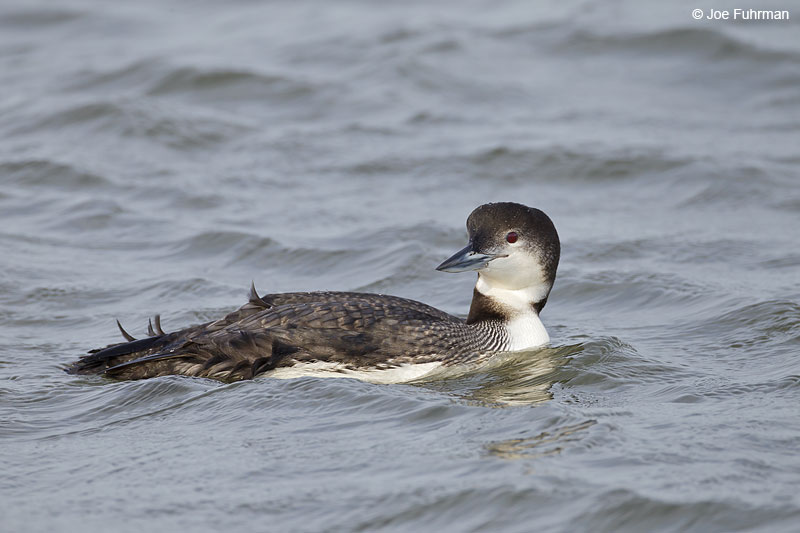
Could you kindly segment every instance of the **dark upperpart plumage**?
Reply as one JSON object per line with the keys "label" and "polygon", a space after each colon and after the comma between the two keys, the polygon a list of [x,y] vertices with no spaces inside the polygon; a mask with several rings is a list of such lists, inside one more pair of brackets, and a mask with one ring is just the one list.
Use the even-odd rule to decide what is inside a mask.
{"label": "dark upperpart plumage", "polygon": [[[119,379],[140,379],[173,374],[213,378],[228,381],[248,379],[271,370],[306,363],[322,362],[339,364],[342,369],[389,369],[408,364],[435,362],[453,364],[477,359],[488,353],[504,349],[509,341],[503,325],[502,306],[487,310],[486,316],[471,315],[468,322],[422,303],[399,297],[366,293],[336,292],[281,293],[259,296],[252,285],[249,301],[239,309],[218,320],[167,333],[162,330],[159,316],[149,327],[149,337],[137,340],[120,328],[127,342],[92,351],[67,368],[68,372],[78,374],[102,374]],[[491,206],[503,205],[499,212],[509,219],[500,221],[500,229],[514,228],[531,235],[542,229],[546,234],[553,225],[541,211],[526,215],[530,209],[519,204],[488,204],[475,210],[468,224],[471,242],[470,255],[483,258],[482,268],[492,259],[506,255],[480,255],[481,247],[494,250],[498,246],[483,229],[488,225],[497,225],[496,218],[484,214],[495,210]],[[439,267],[454,262],[455,256]],[[530,225],[530,216],[539,220]],[[547,221],[540,224],[539,213]]]}

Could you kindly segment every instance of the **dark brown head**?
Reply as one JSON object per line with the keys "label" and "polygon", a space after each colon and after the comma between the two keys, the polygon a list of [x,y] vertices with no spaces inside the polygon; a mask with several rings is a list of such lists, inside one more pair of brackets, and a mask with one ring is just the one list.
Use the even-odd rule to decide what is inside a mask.
{"label": "dark brown head", "polygon": [[542,307],[554,283],[560,255],[560,242],[556,229],[548,216],[540,210],[515,203],[504,202],[481,205],[470,214],[467,221],[469,245],[441,264],[436,270],[451,272],[478,271],[479,277],[476,289],[483,294],[497,298],[501,303],[516,308],[539,304],[537,311]]}

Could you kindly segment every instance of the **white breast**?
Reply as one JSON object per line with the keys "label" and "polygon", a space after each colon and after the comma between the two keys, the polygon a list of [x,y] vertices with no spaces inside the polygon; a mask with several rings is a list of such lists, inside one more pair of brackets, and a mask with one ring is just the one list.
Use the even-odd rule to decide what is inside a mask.
{"label": "white breast", "polygon": [[501,304],[509,313],[511,317],[505,326],[506,331],[509,341],[505,349],[509,351],[522,350],[542,346],[548,344],[550,340],[549,336],[537,313],[533,309],[533,303],[546,299],[551,285],[539,283],[517,289],[510,289],[503,286],[496,280],[480,274],[475,287],[479,292]]}
{"label": "white breast", "polygon": [[542,346],[548,344],[550,340],[549,336],[544,326],[536,313],[532,312],[521,314],[509,321],[505,327],[509,340],[506,349],[510,351],[522,350]]}

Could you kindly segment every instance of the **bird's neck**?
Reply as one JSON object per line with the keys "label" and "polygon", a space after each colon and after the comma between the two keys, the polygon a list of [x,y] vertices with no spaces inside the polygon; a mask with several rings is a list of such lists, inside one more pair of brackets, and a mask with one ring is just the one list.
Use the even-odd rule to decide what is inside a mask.
{"label": "bird's neck", "polygon": [[521,350],[549,343],[549,336],[539,318],[539,313],[546,303],[551,285],[540,284],[518,289],[503,287],[480,275],[473,293],[472,302],[466,324],[475,324],[489,322],[500,322],[506,330],[508,338],[507,350]]}

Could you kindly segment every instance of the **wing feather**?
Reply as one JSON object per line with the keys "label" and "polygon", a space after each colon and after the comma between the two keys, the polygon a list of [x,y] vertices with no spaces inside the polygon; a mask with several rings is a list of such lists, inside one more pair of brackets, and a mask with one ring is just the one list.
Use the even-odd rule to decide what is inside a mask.
{"label": "wing feather", "polygon": [[170,374],[181,374],[231,380],[247,379],[281,366],[291,366],[300,362],[327,361],[355,368],[369,366],[385,368],[409,362],[425,362],[439,358],[459,340],[452,334],[465,326],[462,320],[419,302],[398,297],[361,293],[316,292],[259,295],[252,284],[248,302],[237,310],[218,320],[166,334],[161,328],[159,315],[149,327],[151,337],[106,347],[82,358],[67,370],[76,373],[99,373],[125,379],[138,379]]}

